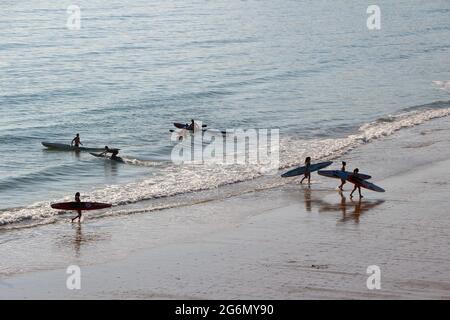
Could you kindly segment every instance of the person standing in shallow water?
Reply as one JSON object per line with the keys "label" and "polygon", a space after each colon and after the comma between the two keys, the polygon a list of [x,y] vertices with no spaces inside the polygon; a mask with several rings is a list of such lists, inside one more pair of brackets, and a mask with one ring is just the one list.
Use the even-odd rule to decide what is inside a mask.
{"label": "person standing in shallow water", "polygon": [[84,145],[81,142],[79,133],[77,133],[75,138],[72,140],[71,145],[73,145],[78,148],[80,145]]}
{"label": "person standing in shallow water", "polygon": [[[339,191],[343,191],[343,187],[346,182],[346,180],[345,179],[341,179],[341,183],[339,187],[337,187],[341,190]],[[345,172],[346,168],[346,162],[344,161],[342,161],[342,166],[341,171]]]}
{"label": "person standing in shallow water", "polygon": [[300,182],[301,185],[305,179],[308,178],[308,184],[310,184],[310,180],[311,174],[310,169],[311,163],[311,159],[310,157],[306,157],[305,162],[305,166],[306,168],[304,176]]}
{"label": "person standing in shallow water", "polygon": [[[74,221],[74,220],[78,219],[78,222],[82,221],[81,220],[82,212],[81,210],[77,210],[78,214],[78,215],[71,220],[72,224]],[[78,191],[75,195],[75,202],[77,202],[77,203],[80,207],[81,209],[81,205],[80,194]]]}

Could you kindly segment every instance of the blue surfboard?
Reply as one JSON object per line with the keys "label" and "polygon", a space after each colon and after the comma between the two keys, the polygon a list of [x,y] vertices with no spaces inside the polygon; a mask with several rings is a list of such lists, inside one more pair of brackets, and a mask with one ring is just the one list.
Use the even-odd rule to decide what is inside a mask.
{"label": "blue surfboard", "polygon": [[[299,175],[305,174],[306,170],[306,166],[302,166],[295,169],[293,169],[281,175],[281,177],[291,177]],[[327,167],[333,163],[334,162],[328,161],[327,162],[323,162],[310,165],[309,170],[311,172],[313,172],[324,168]]]}
{"label": "blue surfboard", "polygon": [[[360,187],[377,192],[384,192],[386,191],[382,188],[370,182],[352,174],[353,173],[349,173],[342,171],[336,170],[336,173],[339,178],[350,182]],[[326,176],[321,172],[319,170],[319,174]]]}
{"label": "blue surfboard", "polygon": [[[346,180],[342,178],[343,174],[344,174],[347,176],[354,174],[351,172],[339,170],[320,170],[318,173],[318,174],[323,176],[333,178]],[[359,173],[355,176],[361,179],[366,180],[371,179],[371,177],[372,176],[361,173]]]}

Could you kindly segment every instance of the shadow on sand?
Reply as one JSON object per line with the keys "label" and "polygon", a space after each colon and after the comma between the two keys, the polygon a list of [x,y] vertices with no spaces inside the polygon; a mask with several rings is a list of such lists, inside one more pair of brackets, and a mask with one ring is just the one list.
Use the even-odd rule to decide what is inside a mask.
{"label": "shadow on sand", "polygon": [[308,212],[311,212],[313,207],[317,207],[319,213],[332,212],[341,212],[342,218],[338,221],[342,222],[353,221],[359,224],[359,219],[361,215],[384,203],[386,200],[369,200],[357,198],[349,199],[342,193],[344,192],[339,192],[340,199],[340,203],[330,203],[321,199],[314,199],[312,196],[312,192],[313,192],[309,186],[302,186],[304,197],[305,207]]}

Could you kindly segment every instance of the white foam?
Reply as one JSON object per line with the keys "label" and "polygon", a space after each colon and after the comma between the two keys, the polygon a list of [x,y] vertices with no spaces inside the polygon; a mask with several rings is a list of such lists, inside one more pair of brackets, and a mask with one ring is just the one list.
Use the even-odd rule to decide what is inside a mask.
{"label": "white foam", "polygon": [[165,164],[167,164],[167,162],[157,161],[142,160],[125,158],[126,157],[122,157],[123,161],[127,164],[138,166],[147,167],[155,167],[162,166]]}
{"label": "white foam", "polygon": [[[113,185],[90,192],[88,197],[82,199],[86,201],[93,201],[110,202],[115,206],[133,203],[143,200],[167,197],[190,192],[216,188],[222,185],[254,179],[261,176],[263,167],[257,166],[226,166],[209,164],[211,165],[191,165],[179,166],[171,165],[162,168],[154,175],[135,182],[122,185]],[[450,108],[410,112],[388,117],[359,127],[358,132],[343,138],[331,139],[322,139],[304,140],[291,137],[280,139],[280,169],[295,166],[303,162],[306,156],[310,156],[315,160],[334,159],[360,145],[382,137],[388,136],[401,129],[418,125],[432,119],[450,115]],[[9,210],[0,212],[0,226],[24,220],[33,221],[40,224],[44,221],[52,222],[59,211],[50,209],[50,202],[40,202],[24,208]],[[71,201],[72,195],[55,201]],[[280,180],[276,174],[272,180]],[[149,162],[149,166],[156,165]]]}
{"label": "white foam", "polygon": [[431,82],[438,87],[440,89],[449,93],[450,93],[450,80],[444,81],[440,81],[436,80]]}

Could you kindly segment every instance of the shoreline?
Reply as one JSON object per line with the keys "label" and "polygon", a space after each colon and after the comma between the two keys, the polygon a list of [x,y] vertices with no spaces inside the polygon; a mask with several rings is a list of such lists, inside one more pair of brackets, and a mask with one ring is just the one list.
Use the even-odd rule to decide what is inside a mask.
{"label": "shoreline", "polygon": [[[98,188],[93,186],[88,190],[82,183],[73,187],[81,193],[86,201],[111,203],[115,209],[111,211],[96,211],[97,216],[103,216],[114,215],[118,212],[129,214],[138,212],[129,209],[135,207],[145,207],[145,209],[157,210],[192,204],[204,201],[205,197],[209,200],[215,197],[208,197],[208,193],[227,191],[231,190],[230,195],[236,195],[249,191],[258,190],[262,184],[264,189],[284,185],[285,181],[280,181],[278,175],[266,175],[262,173],[264,166],[216,166],[212,165],[196,166],[161,166],[156,170],[156,166],[138,179],[124,184],[108,184]],[[402,136],[402,132],[418,126],[426,126],[428,122],[446,118],[450,112],[449,108],[436,108],[448,106],[449,101],[442,101],[434,104],[424,105],[416,112],[411,113],[407,112],[381,118],[373,122],[366,123],[358,130],[347,136],[331,138],[320,138],[309,140],[305,140],[299,137],[286,136],[280,139],[280,173],[301,164],[306,156],[310,156],[317,161],[339,160],[347,156],[351,150],[358,149],[368,143],[373,143],[380,139],[387,139],[391,136]],[[40,192],[43,198],[48,199],[30,205],[0,210],[0,230],[24,226],[39,225],[57,222],[61,218],[60,213],[49,209],[50,203],[72,201],[74,195],[66,193],[63,197],[52,197],[52,186],[47,194]],[[119,168],[111,164],[101,164],[107,176],[110,168],[118,173]],[[133,170],[129,165],[119,170]],[[14,197],[27,199],[15,193]],[[88,168],[95,163],[87,164]],[[76,170],[82,170],[83,166]]]}
{"label": "shoreline", "polygon": [[[450,173],[446,170],[450,164],[449,129],[445,119],[439,119],[352,150],[344,157],[351,167],[357,165],[374,176],[373,182],[388,190],[384,195],[363,190],[365,197],[361,202],[348,199],[349,183],[345,187],[345,199],[335,189],[339,180],[320,178],[315,174],[311,188],[299,186],[296,179],[285,185],[221,199],[144,214],[124,215],[87,220],[78,227],[60,223],[33,228],[19,235],[20,231],[11,231],[11,237],[3,243],[5,261],[10,262],[10,270],[0,269],[0,299],[89,299],[203,299],[429,299],[450,299],[450,255],[445,249],[450,239],[447,232],[450,222],[447,211]],[[65,287],[67,265],[78,264],[82,271],[82,290],[69,290]],[[376,264],[382,271],[381,290],[370,291],[366,287],[366,267]],[[402,170],[406,158],[409,169]],[[17,273],[18,268],[25,270]]]}

